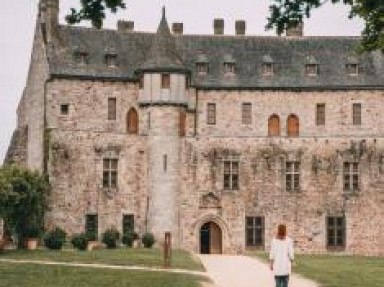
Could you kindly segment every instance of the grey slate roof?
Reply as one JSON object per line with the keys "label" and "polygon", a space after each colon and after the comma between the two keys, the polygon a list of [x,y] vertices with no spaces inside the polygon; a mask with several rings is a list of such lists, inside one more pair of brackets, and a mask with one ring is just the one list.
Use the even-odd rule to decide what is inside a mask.
{"label": "grey slate roof", "polygon": [[[202,88],[247,89],[270,88],[274,89],[287,88],[346,88],[377,88],[384,89],[384,55],[380,52],[368,53],[361,56],[355,55],[354,51],[359,42],[359,37],[267,37],[263,36],[171,35],[167,24],[163,20],[157,34],[135,32],[129,33],[112,30],[98,30],[90,28],[60,26],[59,37],[59,44],[53,50],[49,56],[49,60],[52,76],[92,78],[137,81],[137,71],[141,69],[151,69],[156,67],[182,69],[187,68],[192,74],[192,85]],[[77,48],[89,52],[89,63],[83,66],[76,63],[72,57]],[[318,66],[319,74],[315,77],[309,77],[305,75],[305,69],[308,59],[315,59]],[[263,77],[261,67],[266,58],[273,60],[274,68],[274,76]],[[346,71],[346,64],[351,62],[353,58],[358,60],[360,74],[356,76],[349,76]],[[118,56],[118,67],[106,67],[105,62],[105,56],[108,51],[114,51]],[[205,75],[196,75],[196,62],[206,59],[209,64],[209,72]],[[235,63],[235,75],[225,75],[223,71],[223,65],[229,56]]]}

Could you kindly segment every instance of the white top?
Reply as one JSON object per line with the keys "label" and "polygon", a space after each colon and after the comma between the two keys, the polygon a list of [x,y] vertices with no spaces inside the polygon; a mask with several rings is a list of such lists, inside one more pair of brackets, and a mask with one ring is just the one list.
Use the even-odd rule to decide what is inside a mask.
{"label": "white top", "polygon": [[270,256],[270,260],[273,260],[273,271],[275,276],[283,276],[291,274],[291,262],[294,258],[294,254],[293,243],[292,239],[288,237],[285,238],[287,239],[281,240],[274,238],[272,242],[269,258]]}

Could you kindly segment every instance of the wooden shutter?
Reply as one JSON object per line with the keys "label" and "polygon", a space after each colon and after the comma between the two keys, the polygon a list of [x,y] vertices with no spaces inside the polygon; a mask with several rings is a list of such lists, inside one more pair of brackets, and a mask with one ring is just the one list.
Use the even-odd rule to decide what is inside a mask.
{"label": "wooden shutter", "polygon": [[277,115],[273,115],[269,118],[268,125],[268,135],[271,136],[280,136],[280,120],[278,116]]}
{"label": "wooden shutter", "polygon": [[361,109],[362,111],[361,104],[359,103],[354,103],[353,106],[353,125],[361,125]]}
{"label": "wooden shutter", "polygon": [[186,133],[186,113],[182,111],[180,112],[179,127],[179,135],[182,137],[184,137]]}
{"label": "wooden shutter", "polygon": [[138,114],[136,110],[137,109],[131,108],[128,113],[127,116],[127,129],[128,133],[138,133]]}
{"label": "wooden shutter", "polygon": [[290,137],[295,137],[299,136],[299,118],[295,115],[291,115],[288,117],[287,126],[287,135]]}
{"label": "wooden shutter", "polygon": [[316,111],[316,123],[318,126],[321,125],[325,125],[325,104],[317,104]]}
{"label": "wooden shutter", "polygon": [[162,82],[162,88],[165,89],[169,89],[170,87],[170,74],[162,74],[161,78]]}

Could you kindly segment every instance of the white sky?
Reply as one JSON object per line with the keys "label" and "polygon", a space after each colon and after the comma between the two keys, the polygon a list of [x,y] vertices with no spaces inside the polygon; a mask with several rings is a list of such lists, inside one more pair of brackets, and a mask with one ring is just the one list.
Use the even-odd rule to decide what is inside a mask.
{"label": "white sky", "polygon": [[[127,0],[127,9],[117,15],[109,15],[104,27],[115,28],[117,19],[129,19],[135,21],[135,30],[146,31],[155,31],[160,20],[161,8],[164,4],[167,9],[167,17],[170,23],[178,21],[184,22],[184,32],[188,34],[212,34],[212,22],[214,18],[225,18],[225,34],[234,34],[234,22],[239,19],[247,21],[247,34],[255,34],[260,35],[273,34],[273,30],[265,33],[264,28],[268,12],[268,5],[273,1],[267,0],[243,0],[239,1],[227,0]],[[3,160],[13,131],[16,125],[16,108],[25,84],[29,63],[38,4],[39,0],[19,0],[15,1],[5,1],[0,10],[0,165]],[[347,7],[341,5],[333,6],[329,4],[313,13],[311,19],[305,21],[305,35],[359,35],[363,27],[363,23],[357,19],[349,20]],[[70,7],[76,7],[80,0],[61,0],[61,23]]]}

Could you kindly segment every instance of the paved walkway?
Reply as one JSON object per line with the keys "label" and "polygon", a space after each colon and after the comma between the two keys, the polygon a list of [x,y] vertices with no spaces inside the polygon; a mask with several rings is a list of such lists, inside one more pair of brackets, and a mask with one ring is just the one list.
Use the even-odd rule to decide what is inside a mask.
{"label": "paved walkway", "polygon": [[118,265],[98,264],[79,263],[71,262],[59,262],[49,261],[27,260],[1,259],[0,259],[0,263],[21,264],[33,264],[42,265],[65,266],[73,267],[96,268],[102,269],[125,270],[133,270],[146,271],[165,272],[172,273],[187,274],[206,277],[209,275],[205,272],[203,272],[181,269],[168,269],[151,267],[139,266],[122,266]]}
{"label": "paved walkway", "polygon": [[[216,287],[274,287],[275,285],[273,276],[267,265],[256,259],[244,256],[211,255],[199,255],[200,258],[210,277],[214,282]],[[296,275],[292,275],[290,281],[289,287],[317,287],[318,285],[310,280],[304,279]]]}

